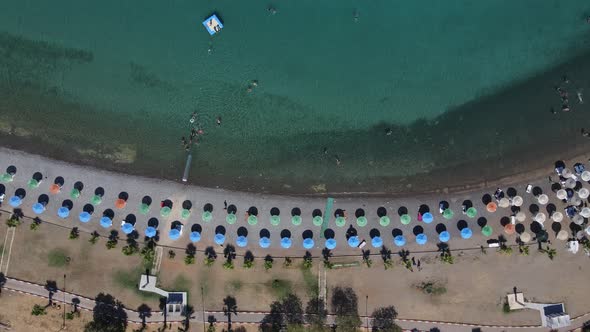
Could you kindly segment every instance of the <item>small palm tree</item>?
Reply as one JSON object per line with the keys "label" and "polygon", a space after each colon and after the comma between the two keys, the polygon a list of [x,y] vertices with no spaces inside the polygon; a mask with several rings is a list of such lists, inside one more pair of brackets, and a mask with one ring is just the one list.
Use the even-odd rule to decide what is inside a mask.
{"label": "small palm tree", "polygon": [[90,237],[89,241],[91,244],[96,244],[100,236],[98,232],[97,231],[93,231],[91,234],[91,239]]}
{"label": "small palm tree", "polygon": [[143,330],[146,326],[146,319],[150,317],[151,317],[151,309],[148,305],[144,304],[142,304],[137,308],[138,314],[142,322],[142,328]]}
{"label": "small palm tree", "polygon": [[223,312],[226,317],[227,315],[228,321],[228,331],[232,331],[231,326],[232,326],[231,319],[232,314],[237,316],[237,305],[236,300],[234,297],[230,296],[226,296],[223,300]]}
{"label": "small palm tree", "polygon": [[53,297],[54,293],[58,291],[57,282],[53,280],[47,280],[45,286],[44,285],[45,288],[48,292],[48,298],[49,302],[48,306],[52,305],[53,303]]}
{"label": "small palm tree", "polygon": [[333,264],[330,260],[331,256],[332,258],[332,253],[330,249],[326,248],[325,247],[322,251],[322,252],[324,267],[328,269],[332,269],[333,268]]}
{"label": "small palm tree", "polygon": [[75,239],[79,238],[79,231],[78,227],[73,227],[70,232],[69,237],[69,239]]}
{"label": "small palm tree", "polygon": [[313,265],[313,258],[310,252],[308,251],[307,250],[305,254],[303,257],[303,265],[302,265],[304,269],[310,269]]}
{"label": "small palm tree", "polygon": [[184,316],[183,324],[183,328],[179,329],[179,331],[187,332],[189,331],[190,323],[191,316],[194,314],[194,310],[193,306],[189,305],[186,305],[182,313],[182,316]]}
{"label": "small palm tree", "polygon": [[546,249],[541,249],[541,252],[546,253],[551,261],[552,260],[553,260],[557,253],[556,249],[554,248],[547,247]]}
{"label": "small palm tree", "polygon": [[274,260],[272,256],[270,255],[266,255],[264,259],[264,267],[266,271],[270,270],[273,266]]}
{"label": "small palm tree", "polygon": [[78,313],[78,308],[80,304],[80,299],[76,297],[74,298],[72,298],[73,310],[72,312],[74,313]]}
{"label": "small palm tree", "polygon": [[248,250],[244,255],[244,259],[243,266],[244,268],[249,269],[253,267],[254,265],[254,257],[252,252]]}
{"label": "small palm tree", "polygon": [[292,259],[289,257],[285,257],[284,260],[283,266],[287,268],[288,267],[292,266]]}
{"label": "small palm tree", "polygon": [[392,253],[391,250],[390,250],[384,246],[383,246],[381,250],[380,249],[380,254],[384,264],[384,267],[386,270],[393,267],[393,262],[391,258]]}
{"label": "small palm tree", "polygon": [[362,250],[362,259],[364,264],[369,268],[372,266],[372,260],[370,256],[370,250]]}

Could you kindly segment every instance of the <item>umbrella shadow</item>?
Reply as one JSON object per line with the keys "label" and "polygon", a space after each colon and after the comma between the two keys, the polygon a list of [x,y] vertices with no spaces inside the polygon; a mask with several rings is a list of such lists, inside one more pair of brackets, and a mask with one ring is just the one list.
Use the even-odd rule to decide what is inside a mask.
{"label": "umbrella shadow", "polygon": [[383,217],[387,215],[387,209],[384,207],[382,206],[377,209],[377,214],[379,218]]}
{"label": "umbrella shadow", "polygon": [[24,199],[26,196],[26,190],[22,188],[19,188],[15,190],[15,196],[17,196],[21,198],[22,199]]}
{"label": "umbrella shadow", "polygon": [[230,204],[227,209],[227,213],[232,214],[236,214],[237,212],[237,207],[235,205],[231,204]]}
{"label": "umbrella shadow", "polygon": [[261,238],[265,237],[270,239],[271,235],[269,230],[264,228],[262,229],[261,229],[259,233],[259,237]]}
{"label": "umbrella shadow", "polygon": [[511,221],[509,217],[505,216],[500,219],[500,225],[501,223],[502,227],[504,227],[510,223]]}
{"label": "umbrella shadow", "polygon": [[511,206],[510,209],[513,214],[515,214],[521,211],[521,208],[517,206]]}
{"label": "umbrella shadow", "polygon": [[436,225],[436,229],[435,227],[437,233],[439,234],[447,230],[446,225],[442,224],[444,223],[440,223]]}
{"label": "umbrella shadow", "polygon": [[322,217],[323,215],[321,210],[319,209],[314,209],[312,212],[312,217],[315,218],[317,216]]}
{"label": "umbrella shadow", "polygon": [[477,222],[478,226],[482,228],[486,226],[487,224],[487,219],[484,217],[479,217],[477,220]]}
{"label": "umbrella shadow", "polygon": [[119,199],[126,201],[128,200],[129,196],[130,195],[126,192],[120,192],[118,196],[118,200]]}
{"label": "umbrella shadow", "polygon": [[124,218],[125,222],[130,224],[135,225],[136,223],[136,216],[133,214],[129,214]]}
{"label": "umbrella shadow", "polygon": [[76,181],[78,182],[75,182],[73,187],[79,191],[82,192],[83,188],[84,188],[84,184],[80,181]]}
{"label": "umbrella shadow", "polygon": [[302,232],[302,238],[305,239],[309,238],[312,239],[313,237],[313,232],[310,230],[306,230]]}
{"label": "umbrella shadow", "polygon": [[358,234],[357,230],[351,225],[349,225],[349,227],[346,232],[346,237],[347,239],[351,237],[352,236],[357,236]]}
{"label": "umbrella shadow", "polygon": [[546,207],[546,210],[549,216],[551,216],[555,211],[556,213],[557,208],[553,203],[549,203]]}
{"label": "umbrella shadow", "polygon": [[573,189],[576,191],[580,190],[583,186],[583,185],[580,181],[576,181],[576,183]]}
{"label": "umbrella shadow", "polygon": [[291,211],[291,216],[301,216],[301,209],[297,207],[294,207]]}
{"label": "umbrella shadow", "polygon": [[534,196],[538,196],[542,194],[543,194],[543,190],[540,187],[536,186],[532,189],[532,193]]}
{"label": "umbrella shadow", "polygon": [[465,210],[469,209],[469,208],[473,207],[473,202],[470,200],[464,200],[462,204],[463,207],[464,205]]}
{"label": "umbrella shadow", "polygon": [[159,224],[159,220],[157,218],[153,217],[149,219],[148,220],[147,225],[149,226],[147,227],[152,227],[156,229],[158,228]]}
{"label": "umbrella shadow", "polygon": [[551,189],[553,192],[557,192],[558,190],[562,189],[562,187],[560,183],[554,183],[551,185]]}
{"label": "umbrella shadow", "polygon": [[45,207],[49,202],[49,196],[46,194],[43,194],[39,195],[37,202],[44,205]]}
{"label": "umbrella shadow", "polygon": [[246,237],[248,236],[248,232],[247,228],[242,226],[237,229],[237,235],[240,236]]}
{"label": "umbrella shadow", "polygon": [[357,218],[365,216],[365,212],[364,209],[360,208],[358,208],[355,212],[355,217]]}
{"label": "umbrella shadow", "polygon": [[74,209],[73,208],[73,202],[71,200],[67,199],[63,201],[61,206],[63,207],[67,207],[70,210]]}
{"label": "umbrella shadow", "polygon": [[405,206],[401,206],[398,210],[398,214],[401,218],[402,215],[408,214],[408,210]]}
{"label": "umbrella shadow", "polygon": [[555,168],[558,169],[562,168],[566,168],[566,165],[564,161],[562,160],[557,160],[554,165]]}
{"label": "umbrella shadow", "polygon": [[257,216],[258,214],[258,209],[254,206],[252,206],[248,209],[247,214],[250,215]]}
{"label": "umbrella shadow", "polygon": [[492,198],[491,195],[486,193],[482,197],[482,203],[485,205],[490,204],[488,203],[492,202]]}
{"label": "umbrella shadow", "polygon": [[439,202],[439,208],[442,207],[443,211],[449,208],[450,206],[449,202],[444,200]]}
{"label": "umbrella shadow", "polygon": [[336,209],[334,213],[334,217],[336,218],[345,216],[344,215],[344,210],[342,209]]}
{"label": "umbrella shadow", "polygon": [[418,212],[423,215],[424,214],[430,212],[430,209],[428,205],[424,204],[423,204],[421,205],[420,206]]}
{"label": "umbrella shadow", "polygon": [[186,200],[182,202],[182,208],[187,210],[191,210],[193,205],[191,201],[190,200]]}
{"label": "umbrella shadow", "polygon": [[395,228],[392,231],[392,236],[395,238],[397,236],[403,235],[403,231],[401,229]]}
{"label": "umbrella shadow", "polygon": [[329,239],[333,238],[335,237],[335,233],[333,229],[327,228],[324,232],[324,238]]}
{"label": "umbrella shadow", "polygon": [[107,217],[112,220],[114,219],[115,214],[113,210],[111,209],[107,209],[103,211],[103,216]]}
{"label": "umbrella shadow", "polygon": [[277,207],[273,207],[272,209],[271,207],[270,214],[272,216],[278,216],[280,215],[280,211]]}
{"label": "umbrella shadow", "polygon": [[457,223],[457,229],[458,227],[459,231],[462,231],[463,229],[468,227],[468,225],[467,221],[463,220],[459,220]]}
{"label": "umbrella shadow", "polygon": [[542,225],[535,221],[533,221],[530,226],[530,230],[535,234],[539,233],[542,229]]}
{"label": "umbrella shadow", "polygon": [[152,203],[152,199],[151,197],[146,195],[142,198],[141,203],[147,205],[149,207]]}
{"label": "umbrella shadow", "polygon": [[283,229],[280,234],[280,237],[283,238],[291,238],[291,234],[290,230],[286,229]]}
{"label": "umbrella shadow", "polygon": [[83,211],[89,213],[89,214],[93,214],[94,212],[94,206],[91,204],[85,204],[83,207]]}
{"label": "umbrella shadow", "polygon": [[0,185],[0,194],[5,194],[6,190],[6,189],[5,185],[1,184]]}
{"label": "umbrella shadow", "polygon": [[101,197],[103,197],[105,193],[105,191],[103,187],[97,187],[94,192],[94,195]]}
{"label": "umbrella shadow", "polygon": [[562,228],[562,227],[561,223],[557,222],[553,222],[551,226],[551,228],[554,232],[556,235]]}
{"label": "umbrella shadow", "polygon": [[17,168],[13,165],[11,165],[7,167],[6,172],[7,173],[13,175],[15,175],[17,172]]}
{"label": "umbrella shadow", "polygon": [[32,179],[36,180],[37,182],[41,182],[43,180],[43,176],[42,173],[38,172],[36,172],[32,175]]}
{"label": "umbrella shadow", "polygon": [[424,232],[424,230],[422,226],[418,225],[414,227],[413,230],[412,229],[414,235],[416,236],[420,234],[423,234]]}
{"label": "umbrella shadow", "polygon": [[63,177],[59,176],[55,178],[54,183],[55,184],[61,187],[65,184],[65,179]]}
{"label": "umbrella shadow", "polygon": [[183,226],[183,225],[180,221],[176,220],[171,223],[171,229],[176,229],[181,230]]}
{"label": "umbrella shadow", "polygon": [[220,225],[218,225],[215,229],[215,234],[220,234],[224,235],[226,234],[226,230],[224,226]]}
{"label": "umbrella shadow", "polygon": [[576,234],[582,230],[582,229],[581,225],[576,224],[573,222],[571,222],[569,226],[570,230],[571,230],[572,234]]}
{"label": "umbrella shadow", "polygon": [[374,228],[370,230],[369,235],[372,238],[376,237],[380,237],[381,235],[379,230]]}
{"label": "umbrella shadow", "polygon": [[196,232],[201,233],[202,231],[202,226],[199,224],[193,224],[191,227],[191,232]]}
{"label": "umbrella shadow", "polygon": [[515,225],[515,229],[516,233],[521,234],[525,231],[525,227],[524,224],[520,223],[518,223]]}
{"label": "umbrella shadow", "polygon": [[167,207],[171,209],[173,208],[173,203],[170,199],[166,199],[162,201],[162,207]]}
{"label": "umbrella shadow", "polygon": [[516,196],[517,194],[517,190],[515,188],[511,187],[509,187],[506,191],[507,196],[510,198],[512,198]]}
{"label": "umbrella shadow", "polygon": [[205,212],[209,212],[212,213],[213,211],[213,205],[210,203],[206,203],[203,207],[203,211]]}
{"label": "umbrella shadow", "polygon": [[536,215],[540,210],[539,206],[536,204],[531,204],[529,207],[529,211],[534,215]]}

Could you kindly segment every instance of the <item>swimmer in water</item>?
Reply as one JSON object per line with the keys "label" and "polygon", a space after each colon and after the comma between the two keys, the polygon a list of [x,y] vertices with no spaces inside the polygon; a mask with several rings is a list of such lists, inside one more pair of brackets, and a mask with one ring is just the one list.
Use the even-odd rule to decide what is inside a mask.
{"label": "swimmer in water", "polygon": [[359,18],[359,14],[358,10],[355,9],[353,13],[353,19],[355,23],[358,22]]}
{"label": "swimmer in water", "polygon": [[193,112],[189,121],[190,123],[194,123],[196,120],[197,116],[197,112],[195,112],[197,111]]}
{"label": "swimmer in water", "polygon": [[253,89],[252,86],[253,85],[250,85],[248,86],[246,91],[249,93],[251,93]]}
{"label": "swimmer in water", "polygon": [[275,15],[277,13],[277,9],[272,6],[269,6],[267,9],[267,10],[271,15]]}
{"label": "swimmer in water", "polygon": [[333,156],[335,157],[336,164],[339,166],[341,163],[341,161],[338,155]]}
{"label": "swimmer in water", "polygon": [[251,84],[253,87],[257,87],[258,85],[258,80],[252,80]]}
{"label": "swimmer in water", "polygon": [[216,119],[216,122],[219,127],[221,124],[221,120],[222,122],[221,117],[222,116],[218,116]]}
{"label": "swimmer in water", "polygon": [[386,128],[385,130],[385,134],[388,136],[392,135],[393,131],[389,128]]}
{"label": "swimmer in water", "polygon": [[581,90],[578,90],[577,93],[577,97],[580,104],[583,104],[584,103]]}

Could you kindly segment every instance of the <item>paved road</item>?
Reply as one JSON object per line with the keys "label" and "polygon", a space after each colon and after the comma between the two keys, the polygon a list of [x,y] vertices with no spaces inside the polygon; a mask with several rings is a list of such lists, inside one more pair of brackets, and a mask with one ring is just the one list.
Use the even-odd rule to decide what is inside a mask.
{"label": "paved road", "polygon": [[[505,326],[481,326],[469,324],[422,321],[399,319],[398,324],[405,330],[410,330],[415,328],[421,331],[428,331],[432,328],[437,327],[442,331],[471,332],[473,328],[481,327],[482,331],[498,332],[507,331],[529,331],[534,332],[548,330],[539,326],[519,326],[515,327]],[[5,289],[36,296],[47,298],[48,293],[44,286],[15,279],[7,278],[7,282],[4,287]],[[253,312],[239,311],[237,316],[231,319],[236,323],[251,323],[256,324],[260,322],[267,313],[265,312]],[[92,310],[95,304],[94,300],[66,292],[65,295],[65,302],[71,304],[74,297],[80,299],[80,309]],[[585,321],[590,319],[590,313],[574,319],[570,327],[561,329],[558,331],[571,331],[581,326]],[[218,323],[223,323],[226,319],[222,311],[207,311],[203,314],[206,322],[209,316],[214,316]],[[153,311],[152,316],[145,319],[149,323],[159,324],[164,320],[162,312]],[[133,310],[127,309],[128,321],[135,323],[140,323],[141,321],[137,312]],[[197,311],[191,319],[191,322],[199,323],[203,323],[203,315],[202,311]],[[59,291],[53,295],[54,301],[60,302],[64,302],[64,292]],[[175,322],[182,321],[184,317],[168,317],[168,322]],[[361,316],[363,326],[367,326],[367,320],[366,316]],[[334,316],[329,314],[328,323],[331,324],[334,320]]]}

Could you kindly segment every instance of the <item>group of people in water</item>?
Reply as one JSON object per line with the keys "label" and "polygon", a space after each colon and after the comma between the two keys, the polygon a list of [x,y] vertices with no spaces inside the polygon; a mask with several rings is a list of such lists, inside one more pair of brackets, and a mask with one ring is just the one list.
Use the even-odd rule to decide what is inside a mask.
{"label": "group of people in water", "polygon": [[[201,126],[200,122],[198,122],[198,115],[196,111],[191,114],[189,121],[190,125],[190,134],[188,139],[184,136],[181,137],[181,143],[185,151],[190,151],[193,144],[199,144],[199,137],[204,135],[204,131]],[[220,116],[216,116],[216,122],[217,126],[221,126],[222,121]]]}
{"label": "group of people in water", "polygon": [[[562,103],[561,110],[563,112],[568,112],[571,110],[570,106],[569,95],[567,88],[570,84],[569,78],[564,75],[562,79],[562,84],[555,87],[555,90],[558,94],[561,100],[561,105]],[[584,103],[581,89],[577,89],[576,94],[578,104],[582,104]],[[557,113],[553,107],[550,111],[554,114]]]}

